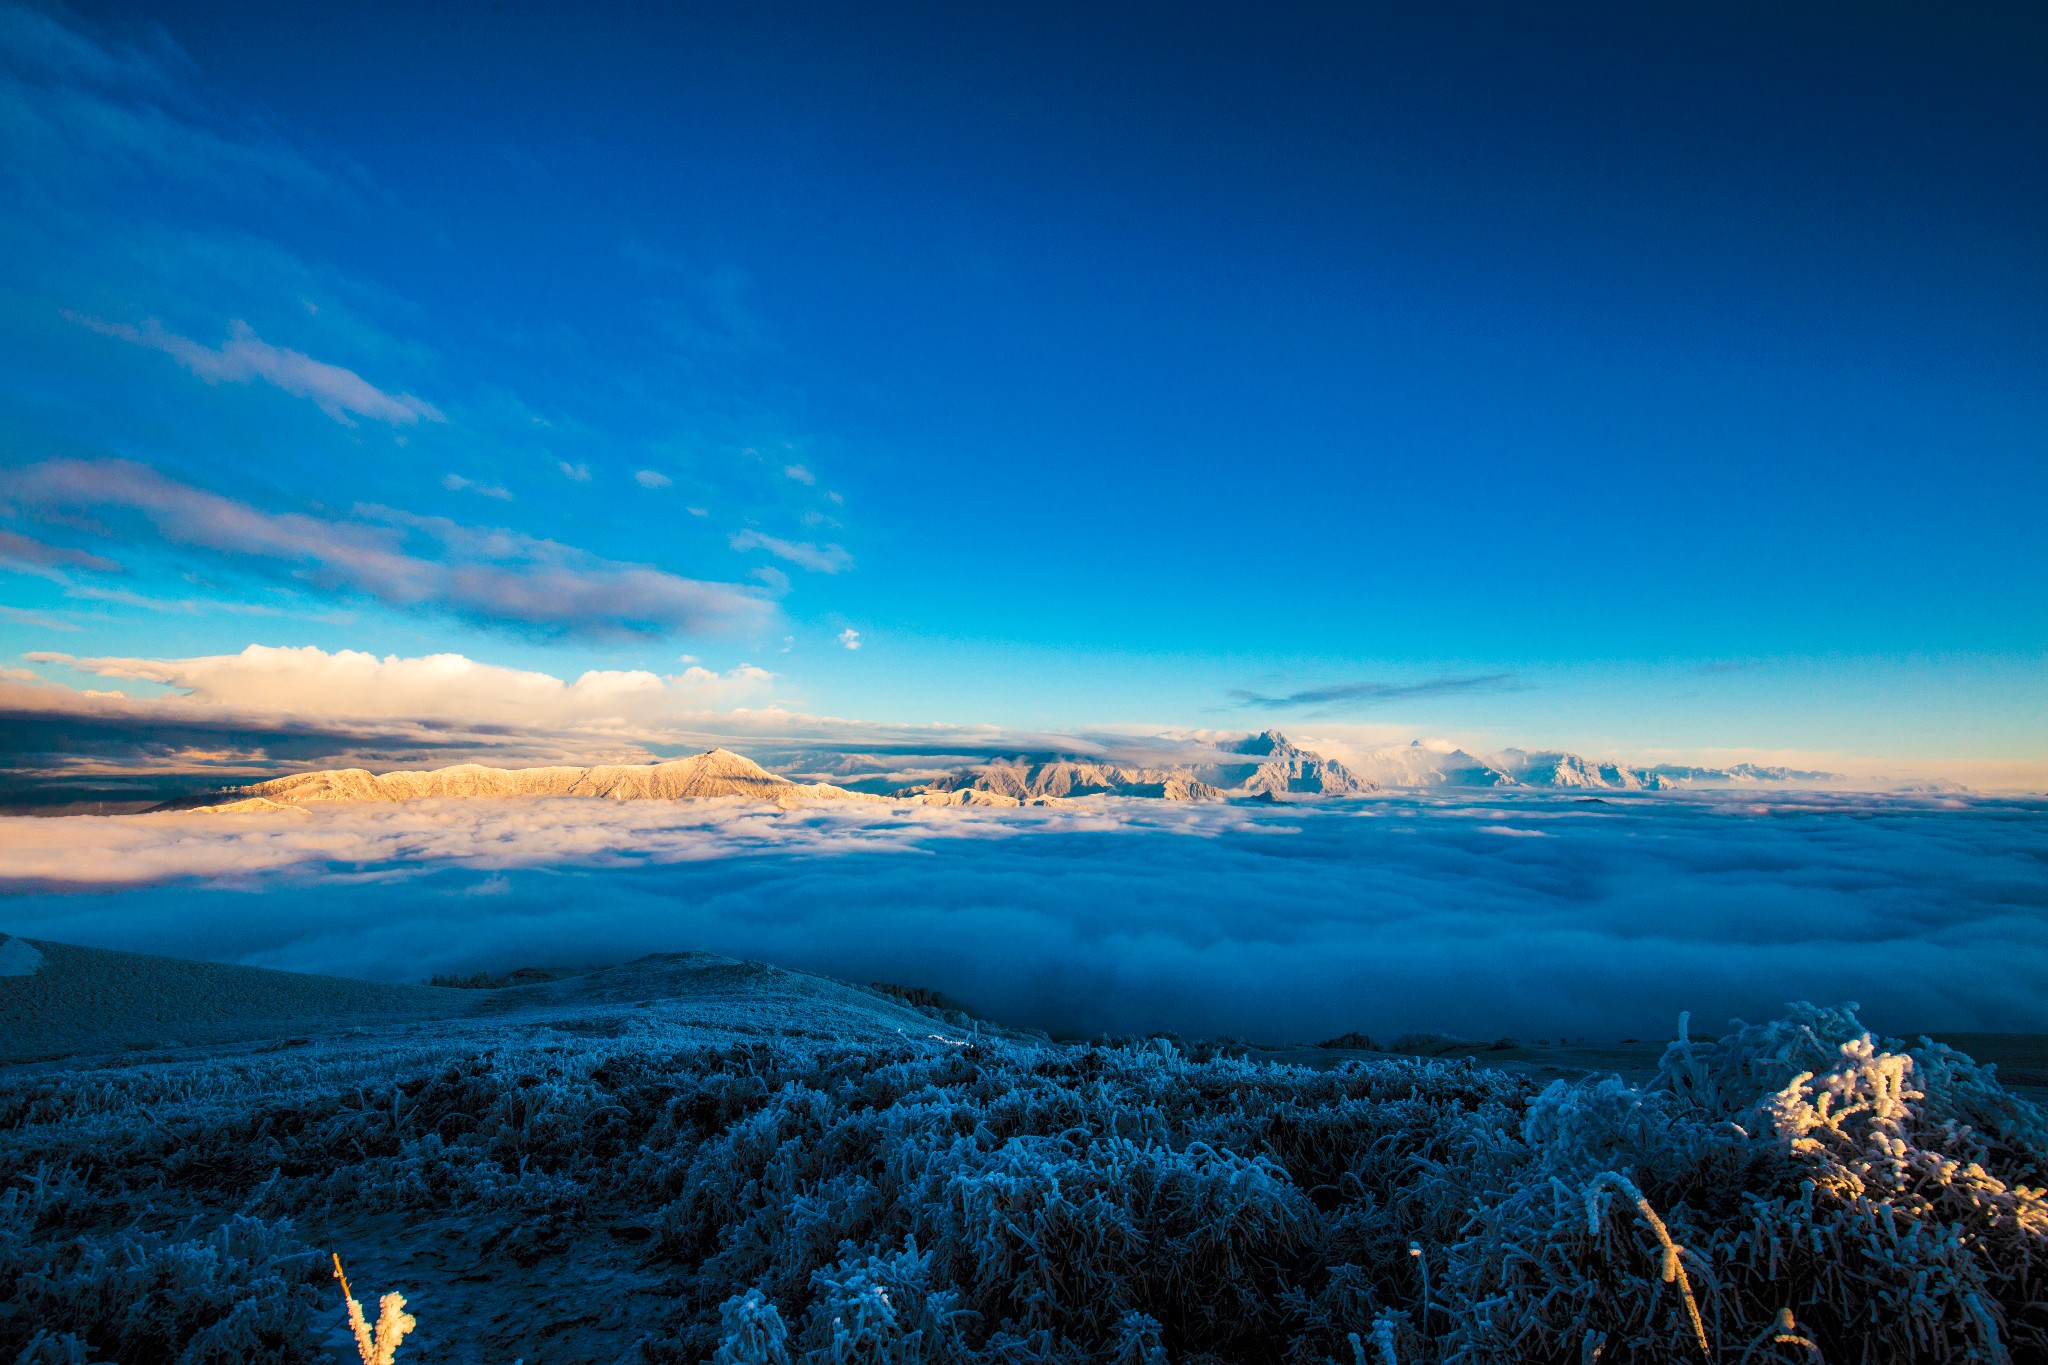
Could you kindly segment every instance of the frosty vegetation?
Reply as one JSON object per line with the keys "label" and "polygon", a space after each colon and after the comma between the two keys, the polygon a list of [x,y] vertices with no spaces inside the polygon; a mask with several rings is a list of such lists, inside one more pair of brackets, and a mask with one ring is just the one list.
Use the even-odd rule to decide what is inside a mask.
{"label": "frosty vegetation", "polygon": [[[576,1248],[625,1245],[644,1284],[606,1358],[647,1362],[1336,1362],[1351,1365],[1462,1361],[2013,1362],[2048,1359],[2048,1125],[1985,1070],[1945,1046],[1872,1038],[1851,1011],[1800,1006],[1779,1021],[1669,1048],[1655,1082],[1536,1083],[1462,1061],[1390,1058],[1311,1069],[1223,1055],[1197,1061],[1162,1040],[1063,1046],[953,1032],[834,1038],[672,1028],[648,1016],[603,1028],[510,1029],[376,1047],[333,1045],[13,1073],[0,1083],[0,1359],[31,1365],[324,1359],[342,1319],[330,1255],[356,1253],[430,1222],[513,1301],[545,1282],[576,1296]],[[461,1306],[379,1272],[420,1324],[397,1360],[594,1358],[551,1346],[544,1322],[497,1329],[460,1321]]]}

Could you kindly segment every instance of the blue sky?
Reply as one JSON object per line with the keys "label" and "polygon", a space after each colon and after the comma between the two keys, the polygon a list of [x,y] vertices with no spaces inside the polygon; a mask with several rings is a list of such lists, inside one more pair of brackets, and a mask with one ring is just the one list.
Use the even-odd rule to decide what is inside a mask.
{"label": "blue sky", "polygon": [[[169,661],[269,645],[467,658],[570,678],[590,669],[771,671],[742,701],[870,722],[1297,728],[1369,738],[1433,735],[1640,755],[1802,754],[1852,768],[2048,781],[2048,169],[2047,22],[2031,7],[1732,6],[1679,14],[1624,6],[1178,7],[545,7],[504,5],[296,7],[184,3],[0,10],[0,569],[0,664],[76,687],[163,687],[29,655]],[[1363,684],[1340,703],[1256,702]]]}

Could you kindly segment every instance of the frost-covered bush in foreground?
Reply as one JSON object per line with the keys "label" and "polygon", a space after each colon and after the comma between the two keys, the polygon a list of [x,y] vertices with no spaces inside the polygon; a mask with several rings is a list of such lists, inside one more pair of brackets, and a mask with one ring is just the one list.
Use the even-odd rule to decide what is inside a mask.
{"label": "frost-covered bush in foreground", "polygon": [[1194,1063],[1167,1046],[1051,1047],[994,1039],[830,1040],[663,1028],[657,1019],[575,1034],[548,1027],[406,1045],[18,1077],[0,1088],[0,1301],[0,1361],[308,1359],[336,1313],[325,1254],[347,1238],[416,1236],[491,1274],[509,1301],[582,1272],[590,1246],[626,1245],[643,1286],[621,1301],[617,1329],[552,1352],[542,1322],[499,1330],[450,1320],[460,1304],[405,1285],[421,1316],[418,1358],[776,1362],[1254,1362],[1617,1361],[2011,1361],[2048,1360],[2048,1127],[1960,1053],[1871,1038],[1848,1009],[1798,1007],[1787,1019],[1669,1048],[1655,1082],[1534,1083],[1460,1062],[1390,1058],[1315,1070],[1226,1057]]}

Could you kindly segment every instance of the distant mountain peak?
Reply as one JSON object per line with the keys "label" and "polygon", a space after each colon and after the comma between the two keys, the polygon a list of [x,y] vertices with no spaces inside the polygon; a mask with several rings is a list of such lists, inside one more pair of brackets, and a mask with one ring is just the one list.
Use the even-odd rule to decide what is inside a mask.
{"label": "distant mountain peak", "polygon": [[1279,753],[1298,752],[1290,740],[1279,730],[1270,728],[1262,732],[1237,741],[1228,742],[1217,746],[1224,752],[1253,756],[1267,756]]}

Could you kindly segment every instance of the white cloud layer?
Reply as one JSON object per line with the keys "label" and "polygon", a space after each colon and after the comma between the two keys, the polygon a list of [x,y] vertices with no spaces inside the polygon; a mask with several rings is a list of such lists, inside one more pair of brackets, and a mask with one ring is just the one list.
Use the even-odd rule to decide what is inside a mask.
{"label": "white cloud layer", "polygon": [[703,948],[872,980],[933,985],[1010,1021],[1083,1031],[1152,1029],[1285,1040],[1431,1027],[1470,1036],[1656,1036],[1685,1007],[1705,1022],[1770,1015],[1787,999],[1860,1000],[1882,1030],[2048,1028],[2048,803],[1842,795],[1654,797],[1589,806],[1564,796],[1386,797],[1334,808],[1187,807],[1124,800],[1015,812],[880,806],[774,809],[745,803],[465,802],[334,809],[296,817],[153,816],[0,822],[0,889],[8,892],[6,930],[34,937],[401,980],[435,971],[620,960],[649,951]]}

